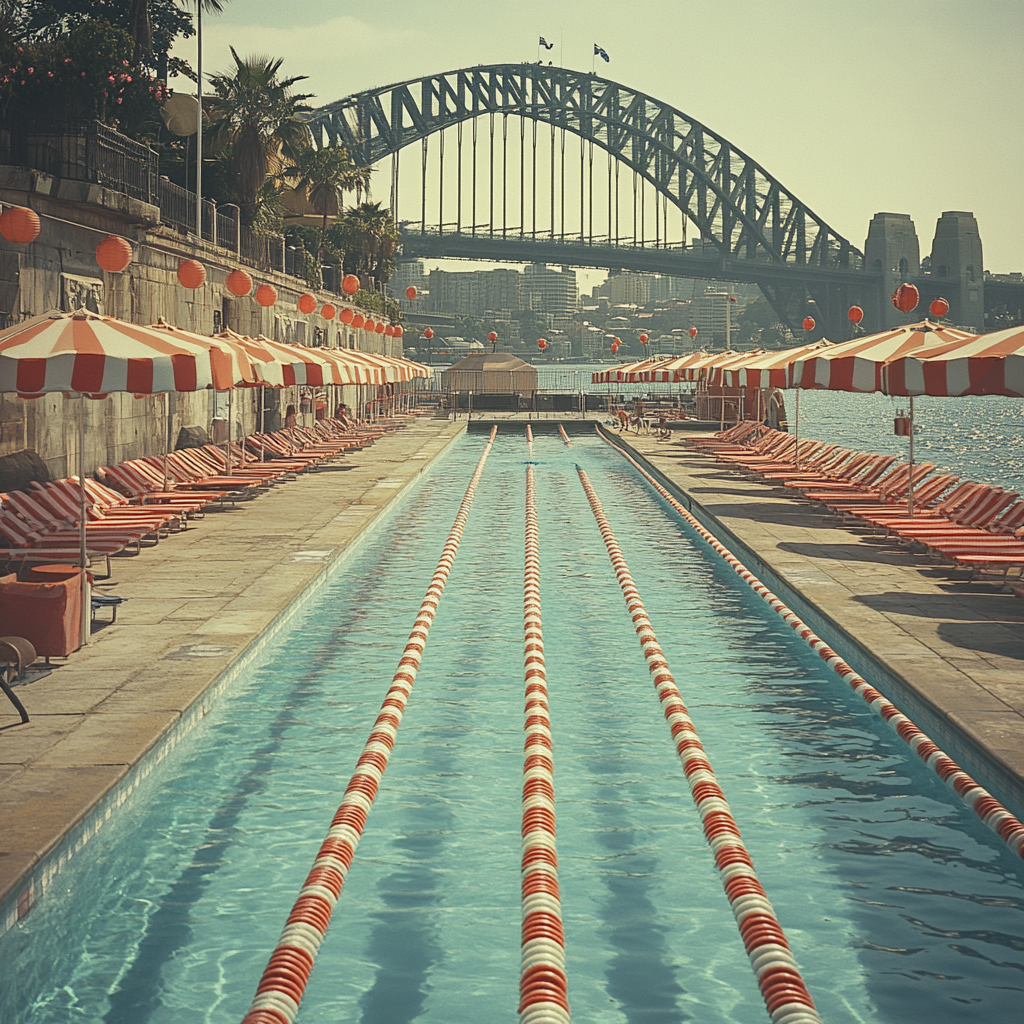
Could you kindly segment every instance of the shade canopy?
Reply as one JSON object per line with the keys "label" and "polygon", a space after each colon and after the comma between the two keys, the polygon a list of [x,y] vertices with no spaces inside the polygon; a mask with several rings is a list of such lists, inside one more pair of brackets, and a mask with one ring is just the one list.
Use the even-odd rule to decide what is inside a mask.
{"label": "shade canopy", "polygon": [[72,313],[56,313],[0,331],[0,391],[33,395],[69,391],[90,394],[125,392],[138,394],[232,388],[239,379],[255,384],[258,373],[242,350],[197,335],[175,336],[170,333],[125,322],[83,309]]}
{"label": "shade canopy", "polygon": [[[592,374],[592,383],[617,383],[629,380],[628,374],[636,374],[653,367],[659,362],[658,358],[648,358],[632,361],[614,366]],[[632,380],[639,380],[639,377],[633,377]]]}
{"label": "shade canopy", "polygon": [[925,395],[938,396],[993,395],[1024,397],[1024,328],[1017,327],[972,337],[920,353],[911,353],[889,361],[883,368],[883,387],[887,394],[908,396]]}
{"label": "shade canopy", "polygon": [[698,361],[706,358],[707,353],[703,351],[697,351],[686,355],[662,360],[655,366],[643,371],[642,380],[666,383],[675,382],[683,378],[676,377],[676,373]]}
{"label": "shade canopy", "polygon": [[886,363],[910,354],[919,354],[972,337],[969,333],[942,326],[926,320],[916,324],[899,327],[866,337],[853,339],[795,359],[790,365],[788,386],[804,389],[819,389],[855,392],[883,391],[882,368]]}
{"label": "shade canopy", "polygon": [[753,354],[747,358],[724,369],[723,374],[723,384],[732,387],[773,388],[786,388],[788,384],[788,370],[791,362],[819,349],[831,347],[831,343],[825,339],[812,344],[799,346],[778,351]]}

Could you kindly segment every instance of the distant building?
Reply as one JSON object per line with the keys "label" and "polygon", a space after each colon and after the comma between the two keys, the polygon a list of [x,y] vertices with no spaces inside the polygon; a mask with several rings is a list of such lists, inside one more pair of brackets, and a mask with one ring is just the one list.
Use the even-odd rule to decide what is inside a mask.
{"label": "distant building", "polygon": [[566,268],[556,270],[542,263],[536,263],[525,266],[520,286],[521,308],[552,315],[556,320],[566,320],[575,313],[579,305],[579,294],[575,272]]}
{"label": "distant building", "polygon": [[520,273],[511,269],[498,269],[487,271],[451,272],[434,269],[429,274],[430,308],[437,311],[463,315],[483,317],[488,310],[510,310],[520,308]]}
{"label": "distant building", "polygon": [[603,287],[612,305],[625,304],[640,306],[646,306],[650,300],[650,290],[651,276],[646,274],[625,271],[620,273],[609,276]]}
{"label": "distant building", "polygon": [[[387,293],[398,300],[403,313],[420,310],[426,307],[429,301],[428,279],[421,261],[416,260],[399,264],[386,286]],[[417,288],[417,297],[410,301],[405,296],[407,290],[410,286]]]}
{"label": "distant building", "polygon": [[709,289],[696,298],[694,319],[702,344],[725,347],[728,342],[734,342],[735,322],[737,306],[729,292]]}

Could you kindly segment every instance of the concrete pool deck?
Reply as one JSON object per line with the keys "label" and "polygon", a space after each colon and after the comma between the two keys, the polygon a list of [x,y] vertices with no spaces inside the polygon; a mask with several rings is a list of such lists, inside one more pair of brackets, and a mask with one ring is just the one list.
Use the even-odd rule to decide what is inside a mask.
{"label": "concrete pool deck", "polygon": [[1017,815],[1024,811],[1024,602],[998,585],[952,580],[949,566],[864,532],[841,528],[831,514],[786,496],[680,444],[661,442],[653,435],[630,434],[621,439],[675,487],[689,496],[708,528],[771,588],[798,596],[794,611],[806,618],[806,609],[827,627],[823,636],[850,662]]}
{"label": "concrete pool deck", "polygon": [[421,417],[369,446],[225,512],[211,513],[188,530],[144,549],[140,556],[112,559],[114,585],[96,591],[128,597],[114,625],[95,630],[92,644],[54,666],[51,674],[15,689],[32,719],[24,726],[4,696],[0,708],[0,906],[18,895],[25,913],[39,893],[25,887],[34,870],[158,742],[188,709],[333,562],[466,426]]}

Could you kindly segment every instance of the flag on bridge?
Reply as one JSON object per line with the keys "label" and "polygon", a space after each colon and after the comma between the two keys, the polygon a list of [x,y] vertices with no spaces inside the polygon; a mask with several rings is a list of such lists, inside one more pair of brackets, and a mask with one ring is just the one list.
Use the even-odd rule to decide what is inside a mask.
{"label": "flag on bridge", "polygon": [[539,36],[539,46],[543,46],[545,49],[549,50],[553,48],[554,44],[547,42],[543,36]]}
{"label": "flag on bridge", "polygon": [[601,47],[598,44],[594,43],[594,56],[601,56],[605,62],[609,62],[610,58],[606,51]]}

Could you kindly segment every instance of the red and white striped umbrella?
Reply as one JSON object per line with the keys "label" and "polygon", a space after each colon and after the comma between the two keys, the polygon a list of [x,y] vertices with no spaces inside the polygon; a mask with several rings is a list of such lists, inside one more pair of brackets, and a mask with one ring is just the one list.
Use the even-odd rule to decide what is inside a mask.
{"label": "red and white striped umbrella", "polygon": [[675,375],[680,371],[697,362],[707,357],[707,352],[699,351],[682,356],[667,359],[659,363],[656,367],[643,371],[643,380],[666,383],[676,382],[683,379]]}
{"label": "red and white striped umbrella", "polygon": [[920,395],[943,396],[982,395],[1024,396],[1024,328],[1018,326],[1001,331],[975,336],[920,354],[914,353],[891,360],[883,368],[884,391],[891,395]]}
{"label": "red and white striped umbrella", "polygon": [[722,352],[702,354],[701,358],[692,361],[687,365],[676,371],[674,377],[674,381],[690,381],[706,380],[716,368],[729,365],[733,362],[744,357],[744,354],[729,350]]}
{"label": "red and white striped umbrella", "polygon": [[604,370],[592,373],[592,383],[615,383],[624,381],[627,373],[650,366],[652,361],[648,359],[643,359],[614,366]]}
{"label": "red and white striped umbrella", "polygon": [[882,365],[909,354],[918,354],[973,337],[968,333],[927,321],[887,330],[877,334],[844,342],[818,352],[810,353],[791,361],[789,375],[789,386],[799,388],[866,392],[883,391]]}
{"label": "red and white striped umbrella", "polygon": [[226,390],[243,380],[253,383],[258,379],[253,365],[242,352],[196,335],[180,337],[84,310],[71,313],[58,313],[0,332],[0,391],[36,394],[71,391],[87,394],[118,392],[152,394],[170,391],[190,392],[210,388]]}
{"label": "red and white striped umbrella", "polygon": [[729,358],[724,358],[708,367],[706,373],[708,384],[714,386],[726,386],[725,374],[731,369],[745,366],[752,361],[764,356],[764,350],[758,349],[750,352],[737,354]]}
{"label": "red and white striped umbrella", "polygon": [[818,349],[830,347],[831,343],[824,340],[815,343],[773,352],[767,352],[754,356],[723,371],[723,382],[730,387],[783,388],[788,387],[788,367],[793,360],[804,356]]}

